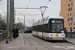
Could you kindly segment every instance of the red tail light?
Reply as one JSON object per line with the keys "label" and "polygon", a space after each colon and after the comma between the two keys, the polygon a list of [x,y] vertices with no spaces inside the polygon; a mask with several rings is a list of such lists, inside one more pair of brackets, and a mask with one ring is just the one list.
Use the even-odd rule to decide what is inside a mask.
{"label": "red tail light", "polygon": [[52,38],[51,39],[52,41]]}
{"label": "red tail light", "polygon": [[64,41],[64,38],[63,39]]}

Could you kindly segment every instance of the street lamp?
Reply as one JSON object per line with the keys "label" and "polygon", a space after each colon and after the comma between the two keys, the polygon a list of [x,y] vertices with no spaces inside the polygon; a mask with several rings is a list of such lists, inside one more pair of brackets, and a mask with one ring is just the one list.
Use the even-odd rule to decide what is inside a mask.
{"label": "street lamp", "polygon": [[6,39],[6,43],[8,43],[8,38],[9,26],[9,21],[8,20],[10,16],[9,17],[10,13],[9,15],[10,11],[9,12],[10,6],[9,8],[10,4],[9,6],[10,1],[8,0],[7,1],[7,28]]}
{"label": "street lamp", "polygon": [[[42,18],[43,19],[43,23],[44,25],[44,20],[43,16],[46,10],[47,6],[40,6]],[[43,37],[43,32],[42,35]]]}
{"label": "street lamp", "polygon": [[43,19],[43,23],[44,25],[44,21],[43,16],[46,10],[46,8],[49,8],[46,6],[40,6],[42,18]]}

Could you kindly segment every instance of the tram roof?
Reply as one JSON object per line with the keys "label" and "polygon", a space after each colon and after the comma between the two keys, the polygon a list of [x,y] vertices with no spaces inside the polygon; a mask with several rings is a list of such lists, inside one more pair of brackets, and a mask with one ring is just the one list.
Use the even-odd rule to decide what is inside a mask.
{"label": "tram roof", "polygon": [[[63,19],[63,17],[59,17],[50,16],[46,17],[44,19],[44,24],[46,24],[48,23],[49,19]],[[35,22],[33,26],[40,25],[42,25],[43,23],[43,19],[38,20],[36,23]]]}

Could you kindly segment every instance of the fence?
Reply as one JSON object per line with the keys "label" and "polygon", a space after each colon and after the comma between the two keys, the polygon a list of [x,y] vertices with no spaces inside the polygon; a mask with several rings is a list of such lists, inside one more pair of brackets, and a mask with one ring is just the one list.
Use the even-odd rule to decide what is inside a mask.
{"label": "fence", "polygon": [[65,33],[65,36],[71,38],[75,38],[75,32],[69,32]]}
{"label": "fence", "polygon": [[0,33],[0,41],[4,40],[6,37],[6,33],[2,33],[1,35]]}

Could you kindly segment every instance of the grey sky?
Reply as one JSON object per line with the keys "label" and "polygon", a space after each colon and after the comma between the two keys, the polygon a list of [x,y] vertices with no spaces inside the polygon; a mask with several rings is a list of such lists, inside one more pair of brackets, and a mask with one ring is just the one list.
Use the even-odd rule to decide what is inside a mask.
{"label": "grey sky", "polygon": [[[47,16],[59,16],[59,12],[60,12],[60,0],[52,0],[49,2],[49,0],[15,0],[15,7],[25,7],[26,8],[29,7],[29,8],[39,8],[41,5],[45,5],[46,4],[46,6],[48,6],[48,8],[46,9],[46,12],[45,12],[44,17],[47,17]],[[41,17],[41,11],[40,10],[32,10],[32,9],[30,9],[28,10],[28,9],[27,10],[26,9],[18,10],[16,9],[16,11],[23,13],[23,14],[26,14],[26,21],[28,21],[27,23],[31,22],[28,20],[30,18],[30,19],[33,19],[34,18],[35,20],[38,20],[41,19],[42,17]],[[5,12],[7,9],[6,8],[7,8],[7,0],[2,0],[2,1],[0,1],[0,14],[1,12]],[[19,15],[19,13],[16,14],[16,21],[17,21],[17,17],[18,17],[18,21],[20,21],[23,22],[23,15],[21,15],[21,14]],[[36,16],[30,16],[28,14],[40,14]],[[30,4],[29,4],[29,1],[31,1]],[[48,3],[47,5],[46,3]],[[28,4],[30,5],[28,6]],[[49,3],[48,2],[49,2]]]}

